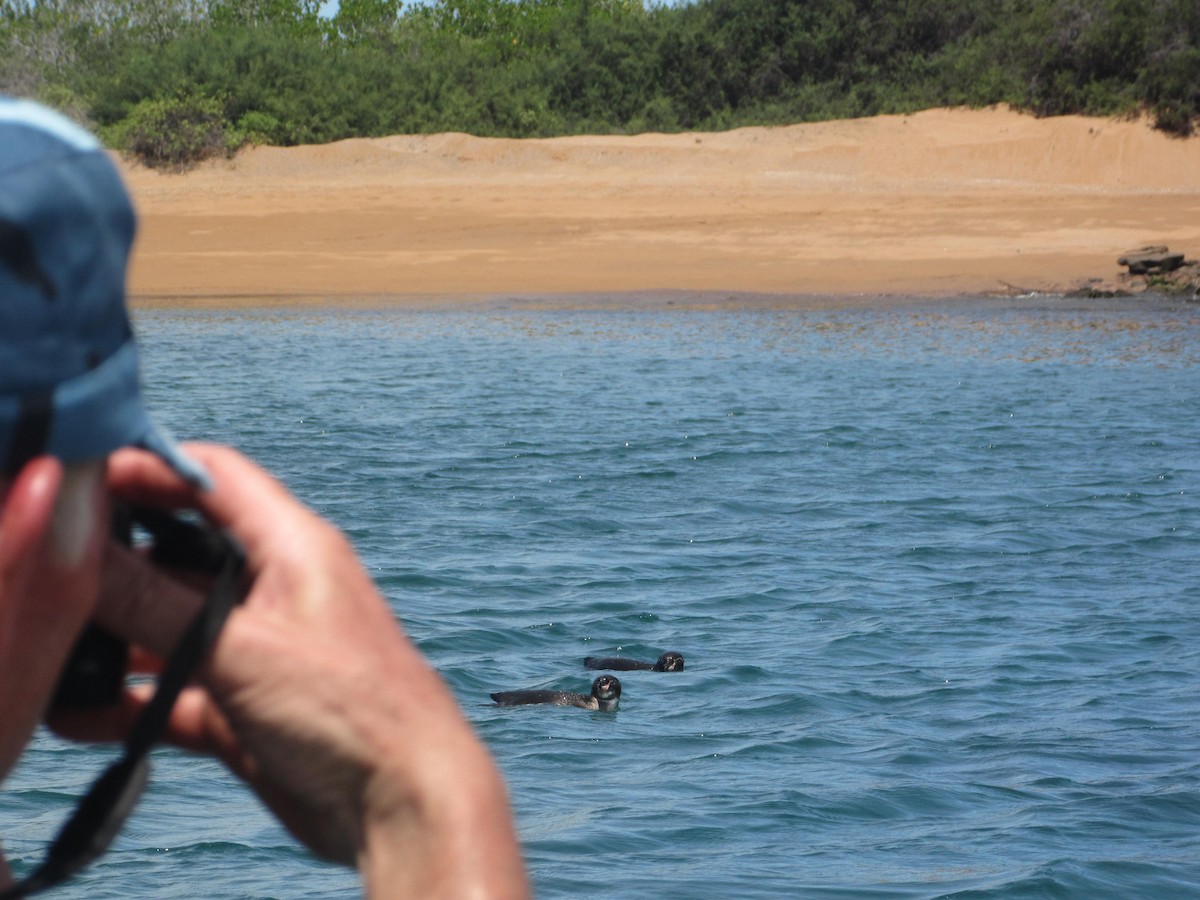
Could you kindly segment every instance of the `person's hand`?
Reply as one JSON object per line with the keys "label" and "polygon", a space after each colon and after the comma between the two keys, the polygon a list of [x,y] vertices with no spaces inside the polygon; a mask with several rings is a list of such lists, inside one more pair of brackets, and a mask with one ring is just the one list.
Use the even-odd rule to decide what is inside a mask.
{"label": "person's hand", "polygon": [[[178,745],[216,755],[248,782],[298,838],[323,857],[359,866],[371,896],[522,897],[529,892],[503,784],[495,765],[465,720],[449,690],[406,637],[341,533],[293,499],[272,477],[231,449],[191,444],[188,452],[208,468],[216,487],[197,494],[151,454],[120,450],[109,461],[109,487],[115,497],[162,508],[193,507],[238,539],[246,552],[251,585],[245,603],[234,609],[201,675],[202,685],[186,689],[173,711],[168,737]],[[149,565],[133,551],[110,544],[96,621],[152,656],[166,657],[200,603],[200,594]],[[51,723],[69,736],[120,739],[149,694],[149,685],[130,691],[119,710],[56,716]]]}
{"label": "person's hand", "polygon": [[12,768],[42,717],[67,656],[95,604],[100,559],[107,523],[102,464],[90,464],[65,471],[59,461],[43,456],[28,463],[3,491],[0,519],[0,707],[4,717],[0,729],[0,780]]}
{"label": "person's hand", "polygon": [[[68,654],[95,605],[107,519],[102,462],[72,466],[67,470],[55,459],[44,457],[30,461],[3,489],[0,516],[0,712],[0,781],[16,763],[46,708]],[[0,886],[8,882],[7,869],[0,857]]]}

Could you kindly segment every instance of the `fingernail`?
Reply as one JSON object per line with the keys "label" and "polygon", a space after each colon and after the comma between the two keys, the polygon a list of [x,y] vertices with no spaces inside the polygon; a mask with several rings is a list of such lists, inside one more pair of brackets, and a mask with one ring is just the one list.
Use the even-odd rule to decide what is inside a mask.
{"label": "fingernail", "polygon": [[71,464],[64,467],[62,482],[56,499],[51,528],[51,558],[57,565],[73,570],[84,560],[91,542],[99,526],[100,492],[104,469],[104,459]]}

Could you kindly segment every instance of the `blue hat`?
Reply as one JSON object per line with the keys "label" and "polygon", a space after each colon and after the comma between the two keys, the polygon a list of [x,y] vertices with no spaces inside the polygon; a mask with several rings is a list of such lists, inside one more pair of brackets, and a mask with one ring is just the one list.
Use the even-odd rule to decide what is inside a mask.
{"label": "blue hat", "polygon": [[65,118],[33,102],[0,96],[0,465],[10,472],[37,454],[50,454],[67,463],[102,457],[123,446],[139,446],[157,454],[194,485],[209,487],[208,474],[149,420],[141,394],[137,349],[125,305],[125,272],[135,230],[135,213],[114,164],[94,137]]}

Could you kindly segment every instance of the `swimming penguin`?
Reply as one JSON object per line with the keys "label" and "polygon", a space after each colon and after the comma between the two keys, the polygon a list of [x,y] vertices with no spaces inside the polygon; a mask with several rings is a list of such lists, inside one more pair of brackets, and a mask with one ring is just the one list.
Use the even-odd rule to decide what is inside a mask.
{"label": "swimming penguin", "polygon": [[617,708],[622,688],[616,676],[602,675],[594,680],[590,695],[554,690],[524,690],[497,692],[490,695],[498,706],[512,706],[536,704],[545,704],[559,706],[571,706],[592,710],[611,711]]}
{"label": "swimming penguin", "polygon": [[641,670],[651,670],[661,672],[680,671],[684,670],[684,659],[682,655],[676,652],[666,652],[661,655],[656,662],[652,663],[618,657],[585,657],[584,664],[586,668],[594,670],[616,670],[620,671]]}

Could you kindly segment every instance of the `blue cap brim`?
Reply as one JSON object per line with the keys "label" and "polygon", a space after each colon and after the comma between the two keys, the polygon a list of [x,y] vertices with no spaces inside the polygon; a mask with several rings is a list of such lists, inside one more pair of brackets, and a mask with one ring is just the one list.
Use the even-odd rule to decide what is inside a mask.
{"label": "blue cap brim", "polygon": [[[106,455],[124,446],[141,447],[158,455],[179,475],[194,486],[206,490],[212,487],[211,478],[204,468],[186,455],[169,435],[153,423],[145,408],[140,391],[138,351],[132,338],[112,356],[88,372],[57,385],[53,393],[50,428],[44,452],[69,463]],[[12,398],[0,398],[1,405]]]}

